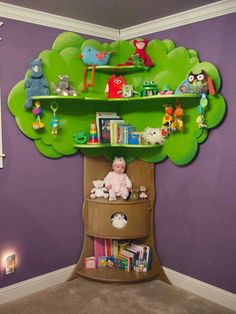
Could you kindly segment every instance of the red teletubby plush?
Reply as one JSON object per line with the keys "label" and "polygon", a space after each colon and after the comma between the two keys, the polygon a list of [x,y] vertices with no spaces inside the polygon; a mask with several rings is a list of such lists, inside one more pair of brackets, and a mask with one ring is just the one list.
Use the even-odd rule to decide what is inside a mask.
{"label": "red teletubby plush", "polygon": [[144,65],[149,67],[153,66],[153,64],[150,58],[146,52],[145,49],[147,45],[148,42],[147,39],[138,40],[134,39],[133,43],[136,49],[134,53],[134,55],[138,54],[140,57],[140,58],[144,60]]}

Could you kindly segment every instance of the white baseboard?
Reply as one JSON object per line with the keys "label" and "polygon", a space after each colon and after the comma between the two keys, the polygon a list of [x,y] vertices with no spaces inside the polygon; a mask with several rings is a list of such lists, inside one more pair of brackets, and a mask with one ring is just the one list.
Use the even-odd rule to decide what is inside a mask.
{"label": "white baseboard", "polygon": [[0,289],[0,304],[12,301],[47,288],[51,287],[64,282],[71,276],[74,269],[76,265],[72,265],[46,274],[29,279]]}
{"label": "white baseboard", "polygon": [[[4,288],[0,289],[0,304],[12,301],[28,295],[42,290],[64,282],[71,276],[74,269],[76,265],[71,265],[71,266],[27,280]],[[168,278],[173,285],[210,300],[228,308],[232,310],[236,310],[236,298],[235,294],[229,292],[213,286],[165,267],[163,268]]]}
{"label": "white baseboard", "polygon": [[165,267],[163,267],[166,274],[171,283],[175,286],[183,289],[217,303],[232,310],[236,311],[236,295],[234,294],[206,283],[188,276]]}

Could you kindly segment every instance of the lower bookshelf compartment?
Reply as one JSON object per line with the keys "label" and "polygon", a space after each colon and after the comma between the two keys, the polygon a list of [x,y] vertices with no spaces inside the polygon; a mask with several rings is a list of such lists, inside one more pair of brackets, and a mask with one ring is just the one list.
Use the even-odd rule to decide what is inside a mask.
{"label": "lower bookshelf compartment", "polygon": [[117,269],[99,268],[95,270],[84,270],[83,268],[79,268],[77,272],[78,275],[85,277],[92,280],[100,281],[105,282],[126,283],[146,281],[154,279],[158,277],[160,273],[160,269],[152,269],[151,271],[147,272],[143,272],[141,273],[133,271],[127,272]]}

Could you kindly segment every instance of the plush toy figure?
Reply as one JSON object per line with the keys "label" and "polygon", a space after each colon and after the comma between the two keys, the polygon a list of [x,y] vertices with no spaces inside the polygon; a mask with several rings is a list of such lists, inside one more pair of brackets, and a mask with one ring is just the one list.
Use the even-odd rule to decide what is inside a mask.
{"label": "plush toy figure", "polygon": [[147,39],[136,40],[136,38],[133,42],[134,45],[136,49],[134,53],[134,55],[138,54],[140,57],[140,58],[144,60],[144,65],[149,67],[153,66],[153,64],[150,58],[146,52],[145,49],[148,43]]}
{"label": "plush toy figure", "polygon": [[108,98],[121,98],[123,97],[122,88],[126,83],[124,77],[121,75],[117,77],[115,75],[111,75],[111,76],[108,80],[108,81],[105,92],[109,93],[108,94]]}
{"label": "plush toy figure", "polygon": [[142,199],[148,199],[147,188],[146,186],[140,186],[139,193],[139,198]]}
{"label": "plush toy figure", "polygon": [[109,193],[109,201],[115,201],[118,197],[122,197],[123,199],[127,199],[129,195],[129,193],[132,187],[132,184],[126,173],[125,174],[126,163],[123,157],[115,157],[113,161],[112,167],[113,171],[110,171],[107,175],[104,180],[105,182],[105,187],[108,189]]}
{"label": "plush toy figure", "polygon": [[118,229],[120,229],[124,228],[127,223],[127,219],[125,215],[122,213],[117,213],[113,214],[111,218],[111,222],[114,227]]}
{"label": "plush toy figure", "polygon": [[68,75],[59,75],[59,81],[55,89],[55,94],[65,96],[77,96],[77,94],[76,92],[70,84],[69,81]]}
{"label": "plush toy figure", "polygon": [[147,144],[163,144],[165,140],[165,138],[162,133],[162,130],[159,128],[149,128],[149,127],[145,129],[142,136],[143,136],[144,140]]}
{"label": "plush toy figure", "polygon": [[30,76],[25,82],[24,86],[26,90],[26,93],[27,97],[24,106],[27,109],[31,108],[32,104],[32,102],[31,97],[34,96],[49,95],[48,83],[46,79],[43,75],[42,68],[42,59],[36,59],[30,62]]}
{"label": "plush toy figure", "polygon": [[93,183],[94,187],[91,191],[90,197],[91,199],[100,198],[106,198],[104,199],[108,198],[109,195],[106,188],[104,186],[104,181],[102,180],[94,180]]}

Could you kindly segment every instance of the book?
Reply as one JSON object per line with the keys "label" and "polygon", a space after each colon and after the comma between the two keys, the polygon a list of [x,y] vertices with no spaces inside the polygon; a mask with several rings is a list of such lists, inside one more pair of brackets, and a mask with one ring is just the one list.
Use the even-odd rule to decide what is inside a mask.
{"label": "book", "polygon": [[104,256],[105,252],[104,245],[104,239],[95,237],[94,238],[93,242],[94,246],[94,256],[97,260],[98,256]]}
{"label": "book", "polygon": [[130,245],[130,241],[128,240],[118,240],[118,251],[121,252],[123,252],[121,251],[125,249]]}
{"label": "book", "polygon": [[99,122],[100,138],[100,142],[103,143],[110,143],[111,141],[111,127],[110,122],[116,120],[120,120],[120,118],[118,116],[117,118],[113,117],[112,119],[110,118],[99,118]]}
{"label": "book", "polygon": [[116,259],[118,255],[118,240],[112,240],[112,254]]}
{"label": "book", "polygon": [[112,240],[110,239],[104,239],[105,251],[105,256],[112,256]]}
{"label": "book", "polygon": [[117,258],[119,270],[120,269],[128,272],[131,271],[132,265],[132,259],[130,257],[126,256],[121,253],[119,253]]}
{"label": "book", "polygon": [[108,257],[110,256],[106,257],[106,267],[109,268],[117,268],[117,261],[115,257],[113,256]]}
{"label": "book", "polygon": [[121,120],[117,119],[119,120],[110,120],[110,140],[111,144],[119,144],[118,141],[118,126],[124,124],[124,120],[120,119]]}
{"label": "book", "polygon": [[98,269],[99,268],[106,268],[107,264],[107,261],[106,256],[99,256],[97,260]]}
{"label": "book", "polygon": [[133,242],[132,241],[131,246],[140,252],[139,259],[141,261],[145,261],[146,263],[147,269],[150,270],[151,268],[151,248],[143,243]]}
{"label": "book", "polygon": [[119,117],[116,112],[96,112],[96,120],[97,132],[99,142],[100,140],[100,132],[99,119],[102,118],[112,118]]}
{"label": "book", "polygon": [[94,256],[90,257],[84,258],[84,269],[87,270],[95,269],[97,268],[96,265],[96,258]]}

